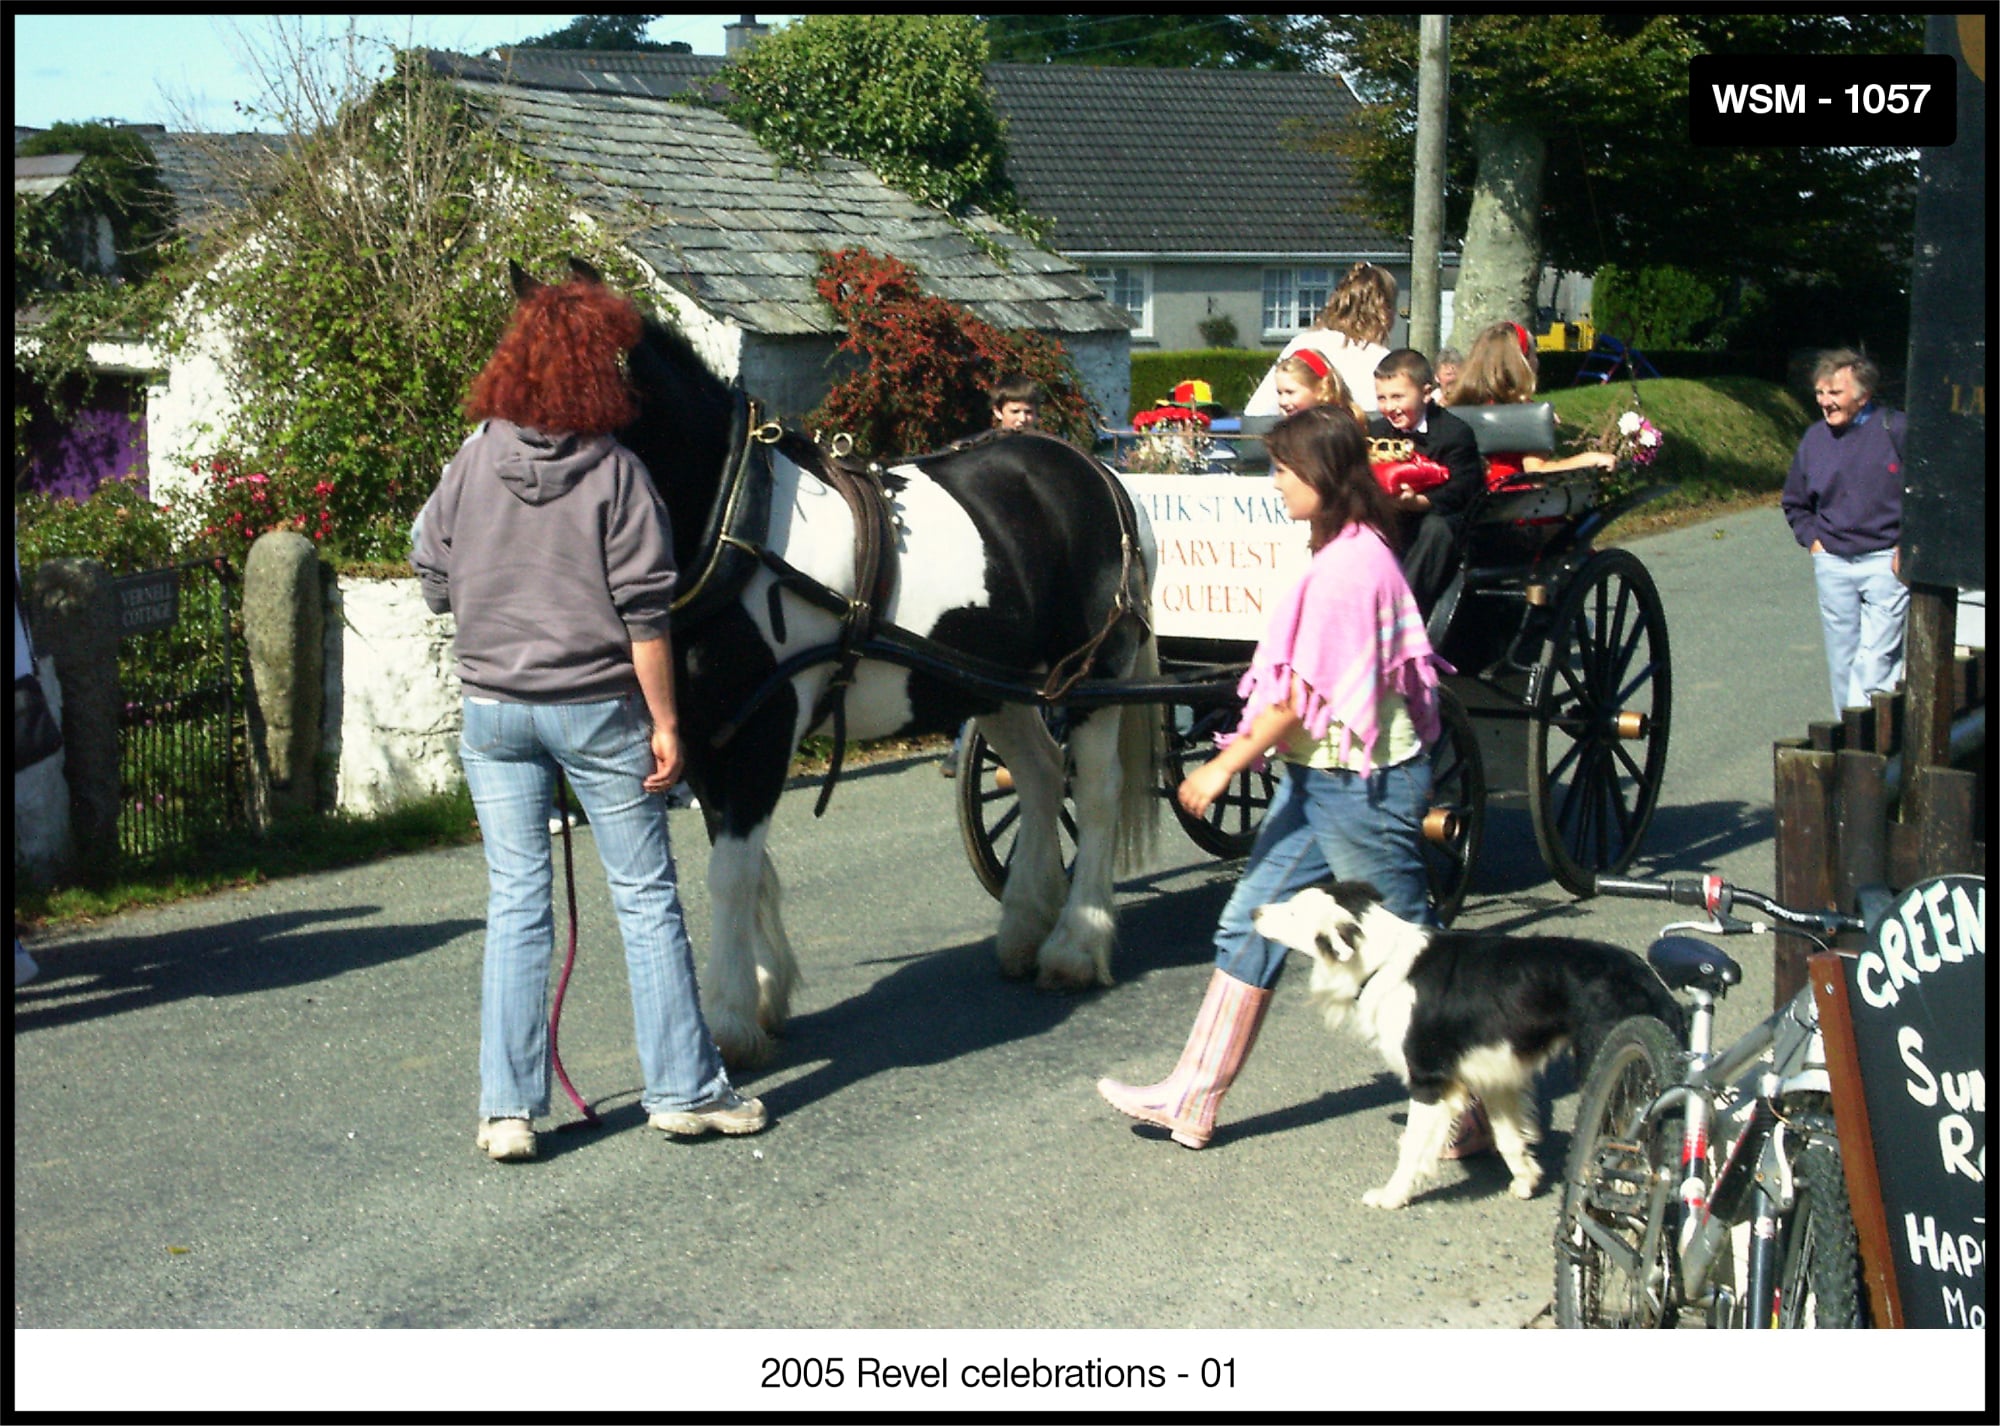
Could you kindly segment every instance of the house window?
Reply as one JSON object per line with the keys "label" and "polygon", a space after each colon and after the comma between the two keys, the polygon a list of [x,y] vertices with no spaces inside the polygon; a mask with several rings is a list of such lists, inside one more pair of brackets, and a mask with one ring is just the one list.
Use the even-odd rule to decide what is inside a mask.
{"label": "house window", "polygon": [[1291,334],[1309,327],[1330,298],[1334,286],[1332,270],[1327,267],[1266,268],[1263,277],[1263,325],[1267,336]]}
{"label": "house window", "polygon": [[1126,311],[1134,322],[1133,337],[1150,337],[1153,331],[1151,301],[1151,271],[1145,267],[1105,267],[1089,267],[1088,276],[1099,285],[1108,301]]}

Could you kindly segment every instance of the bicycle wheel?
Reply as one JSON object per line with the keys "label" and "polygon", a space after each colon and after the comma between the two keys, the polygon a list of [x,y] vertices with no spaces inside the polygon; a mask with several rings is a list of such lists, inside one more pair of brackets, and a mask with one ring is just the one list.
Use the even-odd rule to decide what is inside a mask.
{"label": "bicycle wheel", "polygon": [[1828,1135],[1810,1138],[1794,1164],[1797,1198],[1786,1224],[1776,1323],[1781,1328],[1857,1328],[1867,1326],[1866,1298],[1838,1140]]}
{"label": "bicycle wheel", "polygon": [[1646,1112],[1661,1092],[1677,1081],[1680,1047],[1667,1027],[1656,1018],[1630,1017],[1615,1027],[1601,1048],[1581,1094],[1567,1162],[1555,1242],[1555,1306],[1557,1325],[1566,1328],[1673,1327],[1680,1310],[1671,1208],[1673,1203],[1671,1170],[1678,1158],[1682,1117],[1678,1110],[1649,1119]]}

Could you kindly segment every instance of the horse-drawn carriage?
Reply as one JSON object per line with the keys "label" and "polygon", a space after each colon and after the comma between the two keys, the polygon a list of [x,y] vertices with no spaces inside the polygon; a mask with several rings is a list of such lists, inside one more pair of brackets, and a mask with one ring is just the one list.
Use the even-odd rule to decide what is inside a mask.
{"label": "horse-drawn carriage", "polygon": [[[1448,921],[1463,901],[1493,798],[1525,798],[1540,854],[1559,885],[1584,895],[1598,873],[1615,873],[1630,865],[1657,802],[1669,731],[1671,680],[1666,627],[1659,597],[1643,565],[1627,551],[1594,549],[1591,536],[1643,495],[1605,501],[1599,476],[1587,472],[1516,481],[1485,494],[1469,522],[1456,575],[1429,621],[1433,644],[1458,672],[1444,681],[1443,734],[1432,752],[1433,792],[1425,849],[1435,911]],[[1151,518],[1160,553],[1152,606],[1163,678],[1148,683],[1082,683],[1051,716],[1058,731],[1069,709],[1126,701],[1160,704],[1167,752],[1161,782],[1176,816],[1197,847],[1222,857],[1246,855],[1275,786],[1269,770],[1248,771],[1199,819],[1180,809],[1172,791],[1238,720],[1237,685],[1275,597],[1305,567],[1305,546],[1274,490],[1238,475],[1127,475],[1124,482]],[[975,875],[997,896],[1003,888],[1016,815],[1005,765],[975,732],[962,741],[958,777],[959,825]],[[1460,408],[1486,454],[1554,446],[1553,410],[1542,404]]]}
{"label": "horse-drawn carriage", "polygon": [[[997,787],[1004,766],[1016,818],[1010,844],[996,849],[997,803],[979,801],[978,840],[1004,868],[996,949],[1002,973],[1063,989],[1112,984],[1113,869],[1142,848],[1156,815],[1160,705],[1167,707],[1169,785],[1236,713],[1234,686],[1259,622],[1223,603],[1221,633],[1153,636],[1146,528],[1133,494],[1102,462],[1051,436],[1017,433],[859,469],[761,416],[746,394],[712,369],[683,334],[649,321],[627,363],[640,414],[620,435],[649,472],[670,516],[682,584],[673,606],[674,677],[686,771],[710,835],[711,958],[702,993],[711,1032],[732,1065],[767,1056],[798,978],[766,839],[799,740],[817,726],[843,742],[979,722],[964,788]],[[1630,557],[1592,553],[1587,536],[1608,515],[1586,490],[1550,486],[1495,509],[1472,543],[1441,650],[1465,670],[1436,759],[1439,903],[1455,906],[1477,846],[1490,761],[1464,713],[1511,711],[1528,730],[1529,795],[1552,867],[1571,885],[1628,861],[1656,798],[1667,725],[1666,631],[1649,579]],[[1189,829],[1212,851],[1245,849],[1271,789],[1254,774]],[[1218,496],[1263,531],[1272,564],[1299,540],[1259,482],[1224,476]],[[1073,856],[1058,827],[1073,824]]]}

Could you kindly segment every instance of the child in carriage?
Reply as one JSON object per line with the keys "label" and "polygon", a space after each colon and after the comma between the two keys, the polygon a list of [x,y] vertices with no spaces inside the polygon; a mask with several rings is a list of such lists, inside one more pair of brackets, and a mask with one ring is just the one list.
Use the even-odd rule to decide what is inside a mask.
{"label": "child in carriage", "polygon": [[1485,468],[1471,427],[1436,404],[1434,377],[1429,361],[1413,348],[1391,351],[1376,367],[1374,382],[1378,414],[1368,422],[1371,437],[1408,439],[1414,454],[1444,468],[1449,478],[1425,492],[1404,489],[1393,497],[1401,514],[1413,524],[1402,559],[1402,568],[1420,609],[1427,615],[1453,573],[1452,562],[1459,543],[1459,533],[1485,483]]}
{"label": "child in carriage", "polygon": [[1233,740],[1181,784],[1177,800],[1191,815],[1201,816],[1238,775],[1270,753],[1284,770],[1243,874],[1215,931],[1216,967],[1179,1064],[1164,1081],[1140,1087],[1100,1079],[1098,1092],[1122,1114],[1169,1129],[1175,1142],[1198,1149],[1210,1139],[1218,1106],[1254,1043],[1287,950],[1254,931],[1250,913],[1329,876],[1373,883],[1390,911],[1412,922],[1429,923],[1428,886],[1420,848],[1431,783],[1429,749],[1440,733],[1436,679],[1452,670],[1434,654],[1392,550],[1396,507],[1370,471],[1365,440],[1357,423],[1339,408],[1315,408],[1287,416],[1267,436],[1274,480],[1291,519],[1310,525],[1313,559],[1306,573],[1277,607],[1240,688],[1245,712]]}
{"label": "child in carriage", "polygon": [[1277,408],[1284,417],[1317,406],[1326,406],[1349,411],[1359,427],[1365,430],[1367,415],[1347,387],[1340,373],[1323,355],[1309,347],[1302,347],[1274,364],[1272,375]]}
{"label": "child in carriage", "polygon": [[[1533,342],[1526,330],[1514,322],[1498,322],[1483,329],[1474,342],[1451,393],[1452,404],[1459,406],[1495,405],[1534,401],[1539,370]],[[1547,451],[1490,454],[1487,458],[1487,487],[1494,490],[1520,477],[1584,469],[1609,470],[1616,460],[1607,452],[1589,451],[1558,459]]]}

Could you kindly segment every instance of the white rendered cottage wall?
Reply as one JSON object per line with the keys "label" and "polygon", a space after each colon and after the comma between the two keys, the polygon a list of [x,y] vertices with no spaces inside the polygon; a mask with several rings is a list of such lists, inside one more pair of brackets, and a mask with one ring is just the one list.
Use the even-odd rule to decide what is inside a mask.
{"label": "white rendered cottage wall", "polygon": [[417,580],[339,580],[329,600],[325,652],[326,667],[323,736],[326,764],[335,770],[335,808],[342,813],[375,815],[420,798],[455,789],[463,780],[457,752],[461,723],[460,686],[454,667],[452,615],[433,615],[423,601]]}

